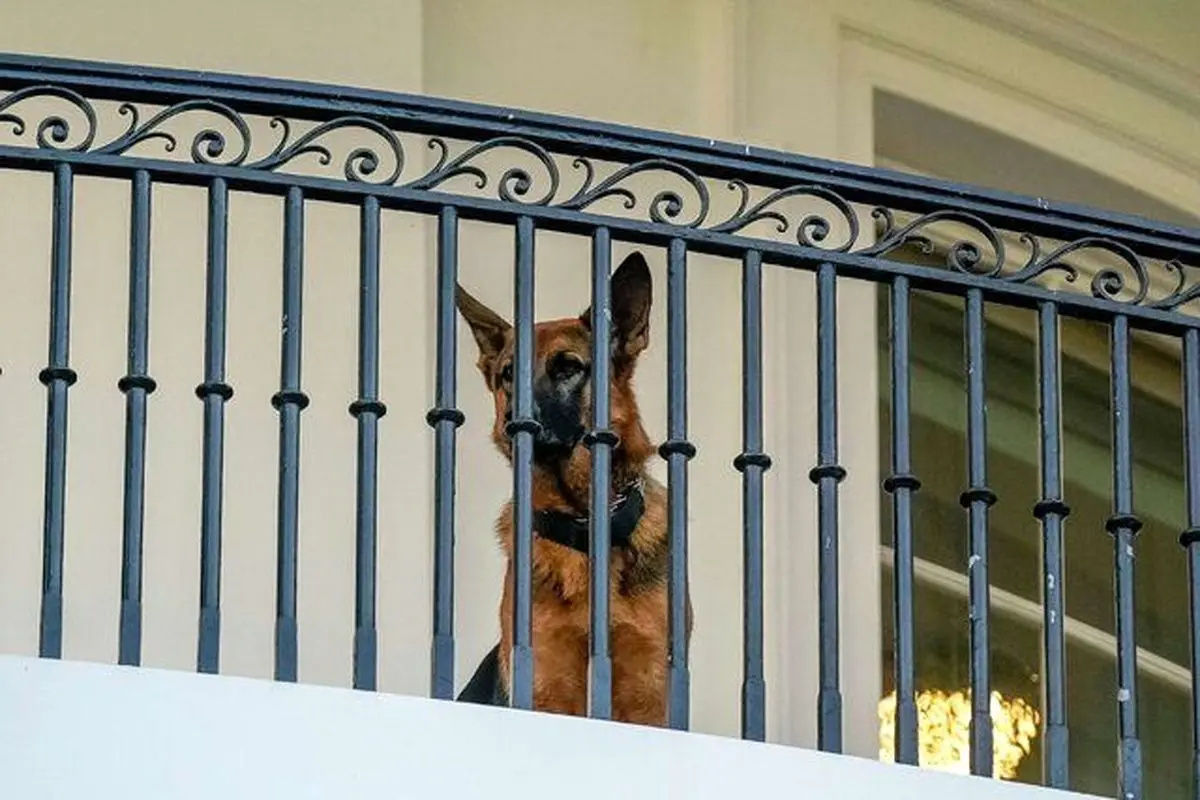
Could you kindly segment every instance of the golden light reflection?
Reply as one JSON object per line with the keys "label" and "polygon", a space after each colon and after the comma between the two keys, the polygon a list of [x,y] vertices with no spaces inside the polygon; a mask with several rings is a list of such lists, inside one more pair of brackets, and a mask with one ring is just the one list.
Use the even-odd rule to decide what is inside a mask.
{"label": "golden light reflection", "polygon": [[[917,693],[919,765],[931,769],[969,775],[969,737],[971,710],[969,691],[955,691],[951,695],[939,689]],[[993,773],[997,778],[1010,780],[1016,777],[1018,767],[1023,758],[1031,752],[1032,744],[1039,731],[1040,712],[1020,698],[1007,699],[994,690],[991,694],[990,713],[993,725]],[[878,703],[880,726],[880,761],[894,761],[894,744],[896,696],[893,691]]]}

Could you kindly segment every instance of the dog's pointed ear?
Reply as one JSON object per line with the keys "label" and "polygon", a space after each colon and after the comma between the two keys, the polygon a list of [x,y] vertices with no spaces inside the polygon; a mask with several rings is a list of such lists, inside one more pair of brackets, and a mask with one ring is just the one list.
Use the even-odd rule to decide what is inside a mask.
{"label": "dog's pointed ear", "polygon": [[[633,360],[649,345],[649,323],[652,300],[652,277],[646,260],[640,252],[635,251],[625,258],[610,278],[610,297],[614,354],[618,359]],[[590,327],[591,323],[591,307],[580,316],[581,322]]]}
{"label": "dog's pointed ear", "polygon": [[479,349],[479,367],[487,375],[489,366],[500,353],[504,346],[507,333],[512,326],[504,319],[470,294],[460,285],[456,284],[456,306],[470,327]]}

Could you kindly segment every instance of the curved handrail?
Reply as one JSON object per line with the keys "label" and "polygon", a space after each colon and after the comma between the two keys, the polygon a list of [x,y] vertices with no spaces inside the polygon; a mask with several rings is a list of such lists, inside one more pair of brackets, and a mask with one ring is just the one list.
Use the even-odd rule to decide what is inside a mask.
{"label": "curved handrail", "polygon": [[410,130],[469,136],[526,135],[554,144],[558,153],[624,160],[653,148],[657,155],[678,157],[680,163],[718,178],[753,176],[765,185],[811,180],[843,191],[848,199],[887,203],[914,211],[948,208],[994,213],[996,222],[1029,223],[1039,218],[1047,236],[1051,231],[1080,233],[1080,226],[1099,226],[1146,243],[1200,255],[1200,229],[1173,224],[1134,215],[903,173],[883,168],[872,168],[772,149],[587,119],[404,93],[211,71],[199,71],[0,53],[0,88],[15,88],[33,79],[85,91],[100,99],[170,102],[195,97],[244,101],[246,110],[266,113],[283,110],[300,117],[304,111],[318,119],[347,113],[370,112]]}
{"label": "curved handrail", "polygon": [[[0,53],[0,123],[34,135],[36,147],[0,146],[0,162],[40,170],[64,159],[101,174],[119,174],[138,145],[161,139],[167,152],[176,152],[179,137],[167,128],[180,116],[199,111],[221,120],[224,131],[207,125],[190,139],[190,163],[135,156],[170,180],[198,183],[220,175],[234,184],[274,191],[301,179],[275,173],[303,156],[315,156],[327,167],[335,160],[323,137],[346,127],[371,138],[371,145],[358,145],[340,163],[343,180],[305,179],[313,193],[344,199],[366,191],[395,206],[428,211],[438,203],[461,203],[467,216],[502,220],[517,205],[551,227],[576,230],[602,223],[643,242],[677,235],[711,252],[735,253],[752,246],[783,262],[810,267],[814,261],[830,261],[849,274],[879,279],[879,271],[902,272],[922,284],[956,292],[974,284],[1029,306],[1048,297],[1047,279],[1058,279],[1059,289],[1079,276],[1070,259],[1082,251],[1099,253],[1112,264],[1078,292],[1053,293],[1081,313],[1108,317],[1119,308],[1151,327],[1194,327],[1196,317],[1174,313],[1200,297],[1200,282],[1190,278],[1192,267],[1200,267],[1200,230],[1113,212],[750,146],[594,121],[429,97],[277,79]],[[930,236],[945,225],[963,231],[946,251],[948,270],[902,265],[891,256],[900,248],[915,245],[932,251]],[[63,115],[47,115],[31,124],[13,109],[34,96],[53,97],[84,116],[87,130],[79,135]],[[117,102],[127,129],[106,141],[100,137],[96,102]],[[437,162],[414,177],[401,136],[420,135]],[[251,116],[268,118],[276,138],[269,153],[252,152]],[[446,199],[447,185],[464,176],[493,196]],[[609,220],[598,204],[615,199],[642,218]],[[520,157],[492,176],[484,162],[501,151]],[[761,222],[774,222],[774,242],[746,230]],[[640,196],[632,184],[653,173],[657,185]],[[821,210],[794,211],[798,197]],[[875,219],[874,231],[862,223],[866,211]],[[1003,242],[1017,236],[1022,252]],[[303,130],[290,121],[316,123]]]}

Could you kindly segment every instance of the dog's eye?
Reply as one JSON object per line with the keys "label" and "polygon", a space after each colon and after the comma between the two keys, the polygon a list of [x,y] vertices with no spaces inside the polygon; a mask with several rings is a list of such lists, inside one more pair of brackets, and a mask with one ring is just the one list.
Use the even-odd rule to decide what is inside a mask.
{"label": "dog's eye", "polygon": [[513,367],[511,363],[507,363],[502,369],[500,373],[500,377],[501,381],[507,383],[512,381],[513,377]]}
{"label": "dog's eye", "polygon": [[548,370],[552,379],[559,381],[574,377],[585,371],[586,365],[576,357],[567,353],[559,353],[551,359]]}

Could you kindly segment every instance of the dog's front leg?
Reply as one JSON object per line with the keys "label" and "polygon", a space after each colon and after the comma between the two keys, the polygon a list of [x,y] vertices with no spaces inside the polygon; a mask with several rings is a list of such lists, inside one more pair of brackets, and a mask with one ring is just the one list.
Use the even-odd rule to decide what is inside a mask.
{"label": "dog's front leg", "polygon": [[[555,597],[541,596],[541,592],[535,592],[532,611],[532,630],[534,657],[534,709],[543,712],[582,716],[587,713],[588,634],[586,609],[577,609]],[[512,582],[506,581],[500,612],[502,638],[500,652],[501,675],[510,697],[512,629]]]}
{"label": "dog's front leg", "polygon": [[654,726],[664,726],[667,721],[667,684],[665,627],[655,626],[618,625],[614,629],[612,635],[613,673],[613,718],[619,721]]}

